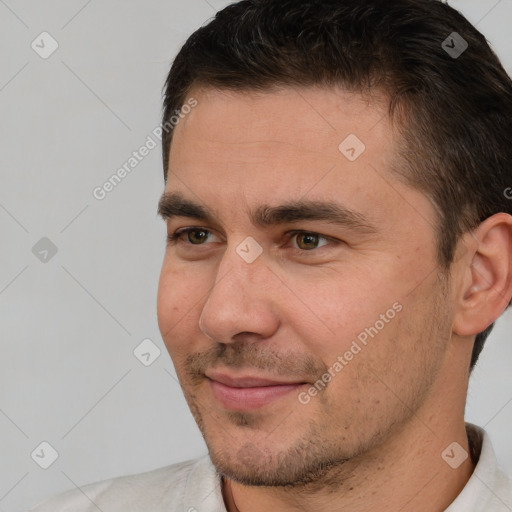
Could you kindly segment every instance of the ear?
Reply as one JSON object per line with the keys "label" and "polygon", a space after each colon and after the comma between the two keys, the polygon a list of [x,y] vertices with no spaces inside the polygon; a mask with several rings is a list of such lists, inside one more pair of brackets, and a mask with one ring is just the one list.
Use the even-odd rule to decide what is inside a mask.
{"label": "ear", "polygon": [[508,305],[512,296],[512,216],[505,213],[498,213],[488,218],[477,227],[467,238],[469,250],[464,257],[457,264],[463,266],[460,270],[461,286],[457,299],[458,302],[454,319],[453,332],[461,336],[475,335],[481,332],[499,317]]}

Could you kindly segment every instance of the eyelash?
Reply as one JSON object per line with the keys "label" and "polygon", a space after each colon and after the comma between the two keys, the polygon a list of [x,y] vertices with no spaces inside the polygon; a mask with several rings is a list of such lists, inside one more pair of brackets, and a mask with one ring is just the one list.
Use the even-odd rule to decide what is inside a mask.
{"label": "eyelash", "polygon": [[[181,242],[187,245],[195,246],[194,245],[200,246],[206,244],[194,244],[187,242],[182,239],[183,236],[195,231],[203,231],[210,235],[212,233],[208,229],[199,227],[185,227],[177,230],[172,234],[167,236],[167,240],[169,244]],[[294,236],[302,234],[313,235],[318,236],[318,238],[329,242],[335,245],[342,243],[340,240],[325,236],[313,231],[299,230],[294,230],[286,233],[288,240],[292,239]],[[315,251],[325,246],[326,245],[307,250],[295,247],[291,248],[303,254]]]}

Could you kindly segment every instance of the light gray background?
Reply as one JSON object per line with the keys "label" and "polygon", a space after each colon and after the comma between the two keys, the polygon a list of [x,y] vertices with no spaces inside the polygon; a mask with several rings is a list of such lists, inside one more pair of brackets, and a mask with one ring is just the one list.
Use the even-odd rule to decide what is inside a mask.
{"label": "light gray background", "polygon": [[[0,229],[0,512],[22,512],[47,496],[75,486],[123,474],[139,472],[205,454],[206,448],[177,384],[172,364],[161,341],[156,320],[156,292],[165,239],[164,223],[156,217],[156,204],[163,187],[160,150],[157,146],[102,202],[94,198],[91,191],[110,177],[143,143],[160,121],[161,89],[172,58],[190,33],[230,1],[213,0],[129,1],[115,0],[60,0],[46,1],[0,0],[0,142],[1,146]],[[511,315],[507,312],[497,324],[471,381],[466,419],[487,427],[502,463],[512,472],[512,346],[510,342]],[[512,0],[451,1],[487,36],[509,72],[512,68]],[[49,442],[60,455],[47,470],[41,469],[30,456],[43,440]],[[134,347],[149,337],[163,353],[147,368],[133,354]],[[30,46],[43,30],[49,32],[60,46],[48,59],[42,59]],[[33,245],[46,236],[59,248],[57,254],[44,264],[32,252]]]}

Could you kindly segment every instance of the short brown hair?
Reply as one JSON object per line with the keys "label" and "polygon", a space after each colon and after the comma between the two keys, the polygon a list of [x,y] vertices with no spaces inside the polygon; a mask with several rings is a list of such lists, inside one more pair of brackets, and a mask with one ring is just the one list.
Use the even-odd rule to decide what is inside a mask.
{"label": "short brown hair", "polygon": [[[512,214],[512,203],[504,191],[512,185],[512,81],[482,34],[457,11],[437,0],[242,0],[219,11],[213,19],[190,36],[175,59],[166,82],[163,119],[164,124],[179,110],[193,86],[205,86],[233,90],[267,90],[274,86],[341,86],[348,90],[362,92],[383,91],[389,99],[389,114],[396,122],[401,138],[397,148],[396,172],[408,183],[423,192],[432,201],[438,212],[436,231],[439,264],[446,270],[452,264],[458,238],[498,211]],[[494,323],[476,337],[471,363],[472,370]],[[166,179],[172,133],[172,129],[163,133],[164,175]]]}

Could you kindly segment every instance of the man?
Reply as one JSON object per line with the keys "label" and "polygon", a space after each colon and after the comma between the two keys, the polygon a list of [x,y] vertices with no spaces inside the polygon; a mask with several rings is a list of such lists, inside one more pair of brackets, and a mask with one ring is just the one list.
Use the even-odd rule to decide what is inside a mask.
{"label": "man", "polygon": [[241,511],[512,511],[512,481],[499,470],[489,439],[483,429],[463,423],[468,378],[494,322],[508,306],[512,296],[512,211],[507,189],[512,182],[512,82],[480,33],[454,9],[435,0],[246,0],[229,6],[191,36],[175,60],[165,85],[163,154],[166,186],[158,208],[167,225],[168,242],[159,285],[158,306],[159,326],[187,400],[208,447],[210,456],[145,473],[94,484],[51,500],[36,511]]}

